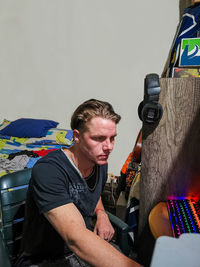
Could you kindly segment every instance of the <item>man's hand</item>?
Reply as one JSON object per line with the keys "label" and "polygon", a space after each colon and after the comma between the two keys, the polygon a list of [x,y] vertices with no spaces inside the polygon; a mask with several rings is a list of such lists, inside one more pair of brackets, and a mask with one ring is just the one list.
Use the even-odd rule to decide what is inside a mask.
{"label": "man's hand", "polygon": [[114,234],[114,229],[111,224],[107,215],[105,211],[99,210],[99,212],[97,214],[97,220],[94,229],[94,233],[95,233],[101,237],[103,239],[107,241],[110,241],[112,238]]}

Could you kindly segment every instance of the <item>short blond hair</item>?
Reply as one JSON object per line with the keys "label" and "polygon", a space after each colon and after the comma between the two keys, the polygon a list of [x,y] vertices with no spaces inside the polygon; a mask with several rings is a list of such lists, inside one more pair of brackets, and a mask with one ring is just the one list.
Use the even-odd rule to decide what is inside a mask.
{"label": "short blond hair", "polygon": [[121,116],[116,113],[115,112],[111,104],[105,101],[101,101],[96,99],[91,99],[84,102],[79,106],[76,109],[73,114],[71,118],[71,128],[72,130],[76,129],[82,132],[83,132],[87,129],[86,125],[92,118],[96,117],[100,117],[104,119],[108,119],[111,120],[117,124],[120,120]]}

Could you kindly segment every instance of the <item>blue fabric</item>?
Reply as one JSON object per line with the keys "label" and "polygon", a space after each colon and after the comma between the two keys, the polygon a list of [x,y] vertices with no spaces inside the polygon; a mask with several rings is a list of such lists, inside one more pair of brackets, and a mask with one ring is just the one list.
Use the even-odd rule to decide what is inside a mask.
{"label": "blue fabric", "polygon": [[26,166],[28,168],[32,168],[35,164],[41,157],[37,157],[37,158],[30,157],[28,162]]}
{"label": "blue fabric", "polygon": [[173,68],[175,67],[177,63],[180,50],[180,44],[182,39],[185,38],[197,38],[198,31],[200,30],[200,4],[196,2],[196,4],[185,9],[182,18],[176,37],[175,42],[174,42],[171,54],[169,67],[170,69],[169,77],[172,77],[173,72]]}
{"label": "blue fabric", "polygon": [[1,130],[0,129],[0,134],[3,135],[19,137],[29,137],[27,138],[36,137],[44,137],[50,128],[56,128],[58,124],[59,123],[51,120],[33,119],[31,119],[22,118],[12,122],[7,126]]}
{"label": "blue fabric", "polygon": [[139,213],[139,200],[134,197],[130,199],[130,201],[126,211],[125,221],[129,226],[132,229],[137,226],[138,226],[138,221],[139,217],[138,219]]}

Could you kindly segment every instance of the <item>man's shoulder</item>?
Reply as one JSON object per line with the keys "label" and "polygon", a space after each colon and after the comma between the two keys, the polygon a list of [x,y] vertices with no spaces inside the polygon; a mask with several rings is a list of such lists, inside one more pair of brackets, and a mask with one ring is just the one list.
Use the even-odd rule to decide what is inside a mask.
{"label": "man's shoulder", "polygon": [[38,160],[34,166],[34,167],[41,163],[49,163],[56,162],[54,163],[58,162],[62,162],[65,161],[66,163],[66,157],[62,151],[61,149],[57,149],[59,150],[55,150],[50,152],[46,155]]}
{"label": "man's shoulder", "polygon": [[103,164],[105,165],[97,165],[100,170],[107,171],[108,169],[108,164]]}
{"label": "man's shoulder", "polygon": [[60,150],[56,150],[49,153],[37,161],[32,170],[32,176],[35,176],[39,171],[40,177],[42,173],[50,173],[59,172],[59,170],[65,170],[69,169],[69,162],[63,152],[59,149]]}
{"label": "man's shoulder", "polygon": [[107,179],[108,168],[108,164],[104,164],[106,165],[98,165],[100,177],[101,176],[105,182]]}

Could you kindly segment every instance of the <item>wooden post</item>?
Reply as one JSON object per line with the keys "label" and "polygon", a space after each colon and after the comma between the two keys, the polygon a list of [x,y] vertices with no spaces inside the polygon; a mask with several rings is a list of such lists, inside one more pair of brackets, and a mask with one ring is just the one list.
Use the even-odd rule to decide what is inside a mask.
{"label": "wooden post", "polygon": [[[158,125],[155,129],[143,123],[142,160],[140,192],[140,204],[139,227],[139,234],[140,236],[148,224],[148,217],[150,212],[155,205],[162,201],[166,201],[169,196],[190,196],[200,198],[200,78],[160,78],[161,90],[159,102],[163,108],[163,116]],[[148,233],[143,241],[148,243]]]}

